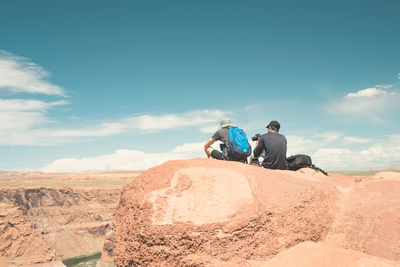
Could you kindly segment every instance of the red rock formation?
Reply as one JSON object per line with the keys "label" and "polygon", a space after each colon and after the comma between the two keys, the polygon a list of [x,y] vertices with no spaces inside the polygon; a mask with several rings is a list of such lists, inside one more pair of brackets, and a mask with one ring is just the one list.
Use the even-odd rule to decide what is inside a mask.
{"label": "red rock formation", "polygon": [[59,261],[52,260],[96,253],[102,250],[106,233],[109,229],[114,210],[119,200],[120,188],[137,176],[138,172],[112,172],[100,173],[96,172],[76,173],[48,173],[0,172],[0,266],[9,266],[8,262],[26,266],[35,266],[36,263],[43,267],[48,266],[65,266]]}
{"label": "red rock formation", "polygon": [[[105,236],[111,222],[114,210],[119,200],[120,193],[119,189],[96,189],[42,188],[16,188],[0,189],[0,203],[4,203],[0,210],[0,256],[6,257],[7,261],[30,266],[38,262],[43,263],[56,259],[60,260],[65,258],[91,254],[102,250]],[[9,222],[9,218],[16,220],[17,224]],[[12,211],[12,217],[7,214]],[[18,235],[10,239],[10,236]],[[47,251],[51,248],[51,253]]]}
{"label": "red rock formation", "polygon": [[113,259],[116,266],[146,265],[167,266],[308,266],[400,266],[400,173],[379,173],[371,177],[350,177],[337,174],[324,175],[307,168],[296,172],[269,170],[234,162],[227,162],[208,159],[195,160],[171,161],[150,169],[124,188],[114,218],[114,242]]}
{"label": "red rock formation", "polygon": [[279,254],[271,260],[257,266],[264,267],[279,267],[283,266],[288,267],[307,267],[324,266],[347,267],[349,266],[354,267],[390,267],[399,266],[398,262],[395,262],[372,256],[357,251],[337,248],[325,244],[309,242],[309,241],[297,245]]}
{"label": "red rock formation", "polygon": [[113,255],[116,266],[143,265],[180,265],[191,264],[198,265],[207,263],[212,266],[215,262],[240,262],[244,260],[265,260],[288,248],[307,240],[318,241],[325,238],[333,221],[339,191],[332,185],[312,176],[306,177],[297,173],[288,171],[268,170],[235,162],[226,162],[206,159],[172,161],[151,169],[142,174],[129,185],[124,187],[114,221],[115,238]]}
{"label": "red rock formation", "polygon": [[6,262],[10,264],[24,264],[28,263],[33,264],[54,261],[55,259],[55,250],[48,245],[38,230],[33,227],[32,223],[24,219],[24,217],[21,209],[12,205],[4,203],[0,203],[0,257],[3,256],[3,264]]}
{"label": "red rock formation", "polygon": [[334,223],[327,238],[328,242],[335,246],[361,251],[368,254],[392,260],[400,261],[400,173],[379,173],[372,177],[360,183],[349,192],[341,196],[340,209],[336,216]]}

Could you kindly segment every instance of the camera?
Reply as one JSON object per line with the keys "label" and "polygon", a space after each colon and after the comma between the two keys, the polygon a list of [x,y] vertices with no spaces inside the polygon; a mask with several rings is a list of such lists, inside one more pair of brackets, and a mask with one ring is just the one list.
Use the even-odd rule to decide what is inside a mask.
{"label": "camera", "polygon": [[252,137],[252,141],[257,141],[261,135],[262,134],[256,134],[256,135]]}

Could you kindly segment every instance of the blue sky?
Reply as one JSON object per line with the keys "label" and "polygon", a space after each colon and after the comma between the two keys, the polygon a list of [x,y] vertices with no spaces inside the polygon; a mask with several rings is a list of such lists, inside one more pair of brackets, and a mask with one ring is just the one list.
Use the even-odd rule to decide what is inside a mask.
{"label": "blue sky", "polygon": [[205,157],[201,145],[210,138],[220,119],[229,117],[250,136],[265,132],[265,124],[272,119],[282,122],[281,132],[288,137],[288,154],[303,153],[311,155],[315,163],[329,170],[356,169],[400,164],[400,33],[399,1],[202,1],[138,1],[27,1],[0,1],[0,170],[80,171],[85,170],[144,169],[169,159],[197,157]]}

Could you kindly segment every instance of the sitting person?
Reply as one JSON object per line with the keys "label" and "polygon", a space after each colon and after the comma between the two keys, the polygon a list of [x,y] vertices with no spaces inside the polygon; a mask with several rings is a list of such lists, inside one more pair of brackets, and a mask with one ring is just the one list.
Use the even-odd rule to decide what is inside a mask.
{"label": "sitting person", "polygon": [[[219,130],[215,132],[211,138],[204,144],[204,150],[208,158],[212,157],[212,158],[220,160],[226,160],[246,162],[247,158],[251,153],[251,148],[248,143],[247,138],[245,134],[242,130],[237,128],[232,124],[231,120],[225,119],[220,122]],[[244,143],[245,149],[241,151],[236,151],[238,152],[237,156],[233,155],[229,155],[227,147],[229,143],[229,132],[231,127],[237,129],[231,129],[239,133],[239,139]],[[211,145],[216,141],[222,141],[221,148],[221,152],[211,147]]]}
{"label": "sitting person", "polygon": [[286,158],[287,146],[287,141],[284,135],[279,133],[280,125],[278,121],[272,121],[265,127],[268,128],[268,133],[260,136],[256,142],[256,147],[254,150],[254,157],[257,158],[260,156],[263,151],[265,151],[265,158],[262,164],[263,167],[271,169],[280,169],[284,170],[288,169],[287,164]]}

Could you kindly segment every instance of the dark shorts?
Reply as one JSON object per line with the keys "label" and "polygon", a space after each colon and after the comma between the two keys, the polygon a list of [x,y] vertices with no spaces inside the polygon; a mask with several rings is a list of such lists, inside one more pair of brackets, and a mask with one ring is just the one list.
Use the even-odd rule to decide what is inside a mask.
{"label": "dark shorts", "polygon": [[[213,151],[212,149],[211,156],[212,158],[220,160],[223,160],[222,155],[223,154],[219,151],[214,149]],[[229,159],[229,161],[236,161],[240,162],[247,163],[247,160],[235,160]]]}
{"label": "dark shorts", "polygon": [[222,153],[219,151],[214,149],[213,151],[212,149],[211,156],[211,157],[215,159],[222,160]]}

